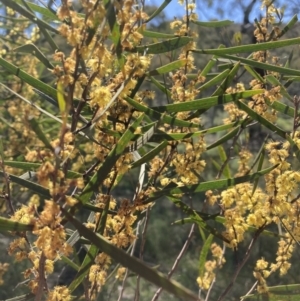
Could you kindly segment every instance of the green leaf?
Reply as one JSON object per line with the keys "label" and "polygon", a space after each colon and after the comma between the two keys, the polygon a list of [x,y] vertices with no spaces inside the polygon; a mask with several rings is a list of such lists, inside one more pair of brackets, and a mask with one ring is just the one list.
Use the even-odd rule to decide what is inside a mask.
{"label": "green leaf", "polygon": [[188,290],[175,281],[167,279],[163,274],[149,267],[142,262],[136,258],[131,256],[122,250],[113,245],[102,236],[91,231],[84,226],[76,219],[65,210],[62,208],[63,212],[71,223],[72,223],[82,236],[89,240],[90,242],[96,246],[103,252],[107,254],[114,260],[122,265],[143,278],[172,294],[184,300],[192,300],[196,301],[199,300],[197,295]]}
{"label": "green leaf", "polygon": [[233,81],[236,77],[238,71],[240,67],[240,62],[236,63],[230,71],[229,76],[225,78],[221,84],[212,95],[213,96],[218,96],[224,94],[227,88],[231,85]]}
{"label": "green leaf", "polygon": [[4,157],[3,144],[2,139],[4,138],[0,137],[0,158],[1,160],[0,161],[4,162],[2,161],[4,161]]}
{"label": "green leaf", "polygon": [[297,23],[298,19],[297,15],[294,15],[292,18],[284,27],[280,32],[278,36],[279,39],[281,37],[286,33]]}
{"label": "green leaf", "polygon": [[150,31],[144,30],[143,31],[141,27],[138,31],[142,34],[143,34],[144,37],[153,38],[157,38],[155,39],[161,38],[165,38],[163,39],[168,38],[166,39],[174,38],[174,34],[169,34],[157,32]]}
{"label": "green leaf", "polygon": [[[264,145],[261,147],[259,159],[258,163],[257,172],[260,172],[262,170],[263,162],[264,164],[265,152]],[[252,192],[252,196],[256,190],[256,189],[258,185],[258,180],[257,178],[254,182]]]}
{"label": "green leaf", "polygon": [[148,143],[149,139],[150,140],[154,133],[157,129],[161,122],[163,118],[163,116],[162,115],[162,119],[157,122],[155,122],[153,126],[152,125],[148,131],[143,134],[142,135],[142,136],[138,138],[135,142],[125,149],[125,152],[132,152],[138,150],[143,146]]}
{"label": "green leaf", "polygon": [[[253,60],[231,55],[227,55],[225,54],[219,57],[225,58],[223,59],[218,59],[220,58],[216,59],[221,61],[225,60],[231,63],[237,62],[241,62],[241,64],[252,66],[252,67],[270,71],[278,72],[279,74],[283,74],[295,76],[300,76],[300,72],[299,70],[281,67],[265,63],[258,62]],[[257,44],[255,45],[259,45],[261,44]]]}
{"label": "green leaf", "polygon": [[300,284],[292,284],[288,285],[282,285],[278,286],[268,287],[268,291],[267,295],[265,294],[261,294],[257,293],[248,295],[241,297],[244,300],[263,301],[267,300],[268,301],[296,301],[300,300]]}
{"label": "green leaf", "polygon": [[193,41],[193,39],[188,37],[178,37],[156,43],[143,46],[139,46],[132,49],[127,49],[127,51],[134,52],[144,53],[151,54],[158,54],[172,51],[182,47]]}
{"label": "green leaf", "polygon": [[153,18],[154,18],[161,12],[165,9],[165,7],[173,0],[165,0],[153,13],[145,22],[146,23],[150,22]]}
{"label": "green leaf", "polygon": [[286,137],[287,133],[260,115],[250,108],[244,103],[241,101],[237,100],[236,103],[237,107],[242,110],[246,112],[252,119],[257,121],[264,126],[274,132],[276,132],[276,134],[285,139],[286,139]]}
{"label": "green leaf", "polygon": [[[89,270],[89,269],[94,262],[95,257],[96,257],[99,252],[99,247],[98,247],[94,244],[92,244],[89,248],[87,253],[78,271],[78,273],[75,278],[69,286],[70,293],[71,292],[73,292],[84,279],[87,274],[88,274]],[[107,200],[99,222],[96,226],[96,232],[102,235],[103,235],[105,228],[108,213],[110,202],[111,201]]]}
{"label": "green leaf", "polygon": [[146,201],[145,203],[151,202],[163,196],[186,193],[195,193],[210,190],[219,189],[223,189],[242,183],[247,182],[251,182],[260,177],[270,172],[279,165],[275,165],[265,169],[258,172],[254,173],[244,176],[233,178],[223,179],[205,182],[198,184],[177,187],[173,188],[163,189],[159,191],[152,193]]}
{"label": "green leaf", "polygon": [[156,111],[149,107],[147,107],[139,103],[128,97],[126,97],[125,100],[138,111],[143,112],[148,116],[158,120],[162,119],[163,122],[171,125],[174,126],[190,127],[199,128],[200,126],[201,125],[197,124],[175,118],[170,116],[164,115]]}
{"label": "green leaf", "polygon": [[213,55],[212,59],[209,60],[207,64],[203,69],[200,74],[200,76],[202,76],[206,77],[207,75],[215,65],[216,63],[216,58],[218,57],[214,56]]}
{"label": "green leaf", "polygon": [[[193,217],[188,217],[190,218],[186,218],[178,220],[172,223],[175,225],[186,224],[194,223],[197,223],[197,219],[196,219]],[[282,238],[286,237],[284,235],[280,235],[277,233],[270,231],[266,230],[262,230],[262,235],[270,237]],[[211,220],[215,220],[214,221],[220,224],[224,224],[226,220],[225,221],[225,217],[221,216],[212,215],[207,219]],[[248,226],[247,230],[245,231],[252,232],[256,232],[258,229],[252,226]],[[203,220],[207,220],[204,217]],[[198,214],[200,213],[198,212],[197,212]]]}
{"label": "green leaf", "polygon": [[151,141],[155,142],[159,142],[163,140],[164,139],[168,141],[175,141],[182,140],[190,138],[194,138],[208,134],[216,133],[222,131],[228,130],[233,128],[242,123],[244,121],[237,121],[239,122],[229,123],[231,124],[222,125],[210,128],[200,131],[185,133],[166,133],[159,130],[157,131],[159,132],[155,133],[151,139]]}
{"label": "green leaf", "polygon": [[226,134],[215,142],[208,146],[207,147],[206,149],[209,150],[214,148],[225,143],[227,141],[234,137],[239,132],[240,128],[241,127],[236,127],[236,128],[232,130],[228,133]]}
{"label": "green leaf", "polygon": [[141,164],[150,162],[150,160],[160,153],[168,144],[168,142],[167,141],[163,141],[156,147],[141,158],[133,163],[132,165],[132,169],[133,168],[140,166]]}
{"label": "green leaf", "polygon": [[192,23],[193,23],[200,26],[205,27],[215,28],[219,27],[228,26],[234,23],[234,22],[229,20],[215,21],[207,21],[209,22],[203,21],[199,21],[193,20]]}
{"label": "green leaf", "polygon": [[71,267],[75,270],[77,271],[79,270],[79,266],[77,264],[67,257],[63,255],[61,255],[61,257],[62,261]]}
{"label": "green leaf", "polygon": [[230,70],[226,69],[228,70],[225,70],[221,73],[217,75],[207,82],[198,88],[200,91],[201,92],[202,92],[208,88],[209,88],[216,85],[227,77],[230,72]]}
{"label": "green leaf", "polygon": [[[265,99],[266,103],[275,110],[288,116],[293,117],[295,116],[295,111],[293,107],[287,105],[277,101],[272,102],[267,99]],[[296,115],[299,116],[300,116],[300,112]]]}
{"label": "green leaf", "polygon": [[[98,208],[100,207],[95,206],[92,204],[88,202],[89,203],[85,203],[83,206],[83,208],[84,208],[90,211],[94,212],[98,212],[102,213],[104,209],[102,208]],[[115,215],[117,214],[117,211],[109,210],[108,209],[108,214]]]}
{"label": "green leaf", "polygon": [[38,123],[34,117],[29,117],[28,119],[29,125],[30,123],[31,128],[34,132],[35,133],[37,138],[43,142],[46,147],[52,151],[54,151],[54,150],[51,144],[47,138],[43,131],[40,127]]}
{"label": "green leaf", "polygon": [[209,253],[211,244],[214,238],[214,237],[211,233],[206,240],[201,250],[199,260],[199,276],[202,277],[204,276],[205,269],[205,265],[208,253]]}
{"label": "green leaf", "polygon": [[217,105],[224,104],[244,98],[247,98],[255,95],[264,93],[264,89],[260,89],[256,90],[249,90],[241,92],[230,94],[225,94],[218,96],[211,97],[199,99],[182,103],[171,104],[157,107],[152,107],[152,109],[158,112],[165,112],[170,113],[188,111],[196,110],[201,109],[208,109],[212,107]]}
{"label": "green leaf", "polygon": [[[33,87],[33,91],[40,96],[42,100],[45,100],[49,103],[56,108],[58,108],[58,101],[57,101],[55,97],[55,99],[38,90],[34,88]],[[56,96],[57,98],[57,95]]]}
{"label": "green leaf", "polygon": [[35,294],[29,293],[27,294],[26,294],[15,297],[3,300],[4,301],[27,301],[35,298]]}
{"label": "green leaf", "polygon": [[293,39],[289,39],[277,41],[267,42],[255,44],[251,44],[240,46],[231,47],[219,49],[200,49],[190,50],[193,52],[203,54],[212,54],[220,56],[232,54],[236,54],[243,53],[261,51],[265,51],[278,48],[296,45],[300,44],[300,38],[291,38]]}
{"label": "green leaf", "polygon": [[219,171],[221,168],[221,164],[218,164],[220,163],[215,160],[216,159],[211,159],[211,161],[216,170]]}
{"label": "green leaf", "polygon": [[[12,167],[17,168],[24,170],[30,171],[37,170],[43,164],[39,163],[26,162],[16,161],[6,161],[6,160],[4,161],[5,165]],[[72,179],[74,179],[82,177],[83,175],[77,172],[68,170],[67,173],[67,178]]]}
{"label": "green leaf", "polygon": [[157,68],[154,70],[149,71],[148,74],[150,76],[154,76],[159,75],[170,72],[171,71],[179,69],[181,67],[185,66],[185,65],[187,61],[186,59],[181,59],[183,60],[178,60]]}
{"label": "green leaf", "polygon": [[294,291],[300,292],[300,284],[292,284],[288,285],[282,285],[270,287],[268,287],[269,291],[275,294],[278,293],[280,293],[293,292],[291,291],[296,292]]}
{"label": "green leaf", "polygon": [[129,96],[130,98],[134,98],[137,92],[139,92],[141,89],[141,87],[146,77],[145,73],[144,75],[140,76],[137,80],[137,82],[135,86],[131,91],[130,95]]}
{"label": "green leaf", "polygon": [[99,249],[92,245],[89,249],[85,257],[81,266],[79,267],[78,268],[78,272],[75,277],[74,279],[68,287],[68,290],[72,293],[82,282],[88,273],[89,271],[89,269],[94,262],[94,260],[99,250]]}
{"label": "green leaf", "polygon": [[279,86],[280,88],[280,93],[285,97],[292,102],[293,102],[293,99],[289,94],[285,88],[277,78],[276,78],[271,74],[266,76],[265,77],[266,81],[270,83],[274,86]]}
{"label": "green leaf", "polygon": [[[225,151],[223,146],[221,145],[219,145],[218,148],[219,154],[222,164],[227,161],[227,155]],[[226,164],[225,168],[223,170],[223,174],[226,178],[230,178],[231,176],[231,174],[230,169],[228,164]]]}
{"label": "green leaf", "polygon": [[19,52],[28,53],[33,55],[48,68],[51,69],[55,68],[54,67],[46,57],[34,44],[30,43],[21,46],[14,49],[14,51]]}
{"label": "green leaf", "polygon": [[105,0],[104,2],[106,10],[106,15],[111,32],[111,38],[115,46],[117,46],[120,40],[120,27],[116,20],[116,13],[114,9],[114,7],[110,1]]}
{"label": "green leaf", "polygon": [[64,89],[63,85],[61,81],[60,80],[57,84],[57,98],[59,109],[61,114],[63,114],[65,113],[67,109],[67,105],[64,94]]}
{"label": "green leaf", "polygon": [[31,231],[34,229],[34,225],[20,223],[3,217],[0,217],[0,232],[15,231]]}
{"label": "green leaf", "polygon": [[12,74],[15,75],[31,86],[42,92],[47,95],[55,99],[56,99],[56,95],[57,93],[56,89],[55,89],[48,85],[38,79],[35,78],[24,71],[20,69],[14,65],[10,63],[1,57],[0,58],[0,65]]}
{"label": "green leaf", "polygon": [[253,68],[247,65],[244,65],[245,70],[256,79],[260,82],[263,83],[265,82],[262,76],[256,72]]}
{"label": "green leaf", "polygon": [[[20,177],[10,174],[5,173],[8,175],[11,182],[18,184],[33,191],[33,192],[42,196],[46,198],[51,198],[51,196],[49,190],[38,184],[27,180],[23,179]],[[0,175],[4,176],[4,172],[0,171]]]}
{"label": "green leaf", "polygon": [[171,92],[167,89],[166,85],[164,85],[157,81],[154,77],[150,77],[151,82],[161,91],[166,95],[169,97],[171,97]]}
{"label": "green leaf", "polygon": [[21,4],[24,2],[26,3],[31,10],[42,15],[47,21],[58,21],[60,22],[58,18],[50,9],[43,7],[31,2],[22,0],[14,0],[16,3]]}
{"label": "green leaf", "polygon": [[[49,34],[48,30],[47,30],[41,26],[39,24],[38,26],[45,39],[49,44],[53,52],[55,52],[59,49],[57,44],[55,42],[51,35]],[[52,69],[51,67],[50,69]]]}
{"label": "green leaf", "polygon": [[[183,202],[180,200],[176,198],[169,198],[176,206],[180,208],[182,212],[189,215],[191,220],[192,220],[204,230],[208,232],[213,235],[213,236],[218,238],[227,243],[230,243],[230,241],[226,238],[214,228],[208,225],[202,217],[198,215],[198,213]],[[178,224],[177,221],[176,224]]]}
{"label": "green leaf", "polygon": [[110,37],[112,41],[115,46],[116,53],[117,55],[120,68],[124,68],[123,67],[125,63],[125,60],[122,55],[122,49],[120,41],[121,39],[121,31],[120,26],[116,19],[116,15],[117,13],[113,4],[111,1],[106,0],[104,1],[106,12],[106,18],[107,18],[111,33]]}

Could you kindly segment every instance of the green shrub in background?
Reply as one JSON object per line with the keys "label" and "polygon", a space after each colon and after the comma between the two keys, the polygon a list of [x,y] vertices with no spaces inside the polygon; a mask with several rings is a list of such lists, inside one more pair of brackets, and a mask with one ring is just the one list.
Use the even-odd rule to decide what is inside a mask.
{"label": "green shrub in background", "polygon": [[[16,279],[15,285],[26,287],[27,293],[17,299],[54,300],[68,300],[82,297],[88,300],[116,298],[157,300],[163,290],[182,300],[224,300],[234,286],[237,278],[251,256],[255,256],[256,263],[252,270],[255,280],[250,291],[245,289],[243,299],[277,298],[298,298],[298,283],[268,288],[268,280],[275,274],[285,275],[291,266],[290,260],[298,242],[299,188],[300,175],[298,168],[300,135],[299,128],[299,97],[288,94],[288,87],[299,79],[300,71],[293,69],[292,53],[283,64],[271,50],[300,44],[300,38],[286,39],[282,37],[298,22],[295,16],[286,24],[282,24],[282,13],[271,3],[263,1],[265,16],[257,23],[254,33],[258,44],[207,49],[201,48],[201,29],[207,27],[221,28],[230,25],[231,21],[200,22],[196,14],[194,1],[181,3],[186,16],[170,23],[171,33],[150,30],[150,23],[167,7],[168,0],[150,15],[143,1],[61,1],[59,7],[21,0],[0,0],[5,16],[2,21],[1,80],[1,164],[2,185],[0,230],[9,237],[8,254],[21,264],[23,280]],[[173,223],[179,227],[191,226],[188,232],[178,230],[178,236],[182,241],[182,248],[172,250],[174,263],[167,276],[143,261],[146,246],[156,239],[147,234],[149,219],[159,224],[162,214],[151,214],[163,198],[178,207],[182,217]],[[198,275],[193,280],[199,289],[196,293],[171,278],[195,236],[202,242],[196,249]],[[269,235],[278,245],[272,263],[253,251],[255,242]],[[226,264],[226,254],[238,254],[247,236],[250,240],[229,278],[221,280],[215,277]],[[133,293],[126,296],[126,286],[132,286],[131,273],[137,276]],[[0,265],[0,275],[17,265],[4,262]],[[199,56],[205,56],[206,64],[201,70],[197,64]],[[254,136],[252,130],[258,123],[265,131]],[[158,290],[147,287],[141,278],[155,285]],[[227,116],[220,118],[209,113],[221,111]],[[278,121],[285,118],[285,129],[279,128]],[[210,117],[209,127],[200,121]],[[221,281],[223,289],[214,291]],[[120,289],[116,292],[113,288],[117,282]],[[165,249],[179,244],[166,244]],[[171,231],[165,228],[166,239]],[[192,267],[185,265],[185,274]],[[13,292],[4,297],[16,297]],[[241,44],[236,34],[236,44]]]}

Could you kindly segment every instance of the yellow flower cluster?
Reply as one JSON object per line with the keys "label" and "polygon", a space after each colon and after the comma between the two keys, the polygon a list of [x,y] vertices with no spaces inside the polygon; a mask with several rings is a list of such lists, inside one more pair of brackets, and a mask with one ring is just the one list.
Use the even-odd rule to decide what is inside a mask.
{"label": "yellow flower cluster", "polygon": [[39,277],[42,265],[45,276],[52,273],[54,268],[54,261],[59,258],[62,254],[67,256],[74,251],[66,242],[66,235],[64,227],[60,224],[61,220],[60,213],[60,206],[52,201],[46,200],[43,211],[36,217],[37,209],[39,202],[39,198],[33,196],[30,201],[28,206],[23,205],[10,219],[27,224],[34,224],[34,229],[33,234],[37,236],[37,238],[33,243],[29,245],[29,241],[23,236],[19,237],[11,243],[8,250],[10,255],[14,254],[17,261],[28,259],[32,262],[32,267],[28,269],[24,272],[24,277],[30,279],[29,286],[34,294],[36,293],[39,285]]}
{"label": "yellow flower cluster", "polygon": [[212,257],[215,259],[206,261],[205,266],[205,271],[203,275],[204,276],[200,276],[197,278],[197,282],[200,288],[204,290],[208,290],[215,278],[216,274],[215,275],[215,270],[221,268],[225,262],[225,260],[222,248],[215,243],[211,244],[211,249]]}
{"label": "yellow flower cluster", "polygon": [[94,106],[102,108],[104,108],[107,103],[111,100],[112,96],[112,95],[108,87],[100,86],[96,87],[91,93],[91,97],[92,99],[90,103],[90,104],[92,107]]}
{"label": "yellow flower cluster", "polygon": [[215,205],[220,197],[219,195],[215,195],[212,190],[209,190],[205,192],[206,200],[210,206],[211,206]]}
{"label": "yellow flower cluster", "polygon": [[267,195],[257,188],[253,194],[253,186],[249,183],[243,183],[231,188],[227,189],[221,193],[221,205],[225,210],[224,214],[225,220],[224,226],[227,228],[223,235],[230,241],[230,247],[236,247],[239,242],[243,241],[245,232],[246,232],[249,226],[254,226],[258,228],[266,224],[271,222],[271,220],[267,214],[268,210]]}
{"label": "yellow flower cluster", "polygon": [[270,273],[267,269],[269,263],[262,258],[262,259],[257,260],[255,268],[253,274],[254,276],[258,281],[257,291],[260,293],[267,293],[268,291],[268,289],[267,284],[265,279],[270,275]]}
{"label": "yellow flower cluster", "polygon": [[[229,124],[229,123],[241,120],[242,120],[248,115],[243,111],[238,109],[238,107],[233,103],[229,103],[224,105],[224,110],[228,112],[229,117],[223,120],[224,124]],[[237,83],[235,87],[230,87],[226,89],[226,93],[230,94],[240,92],[245,91],[245,88],[243,84],[241,83]]]}
{"label": "yellow flower cluster", "polygon": [[206,147],[203,137],[200,137],[199,140],[193,143],[185,143],[185,150],[183,153],[179,153],[175,154],[172,160],[170,166],[175,166],[176,175],[178,179],[178,184],[182,183],[182,184],[186,185],[195,184],[199,182],[199,176],[203,171],[205,167],[206,163],[205,161],[200,159],[203,152],[205,151]]}
{"label": "yellow flower cluster", "polygon": [[267,10],[267,15],[266,19],[267,19],[269,23],[273,24],[275,23],[277,18],[279,14],[279,10],[275,7],[273,1],[269,0],[263,0],[261,6],[261,10]]}
{"label": "yellow flower cluster", "polygon": [[[121,204],[116,215],[108,215],[103,235],[112,243],[118,247],[122,248],[126,248],[134,241],[135,237],[132,226],[137,217],[132,214],[137,210],[135,205],[130,203],[129,200],[124,199]],[[105,283],[107,275],[107,272],[111,264],[111,259],[106,253],[101,253],[95,257],[95,264],[90,268],[89,273],[89,280],[91,283],[90,294],[92,298],[96,297],[96,293],[99,292],[101,288]],[[109,201],[109,209],[112,210],[116,207],[116,202],[113,198],[108,195],[98,194],[96,200],[96,206],[100,208],[104,208],[105,204]],[[117,278],[121,279],[124,272],[124,268],[121,268],[117,277]],[[95,222],[97,223],[102,215],[96,214]]]}
{"label": "yellow flower cluster", "polygon": [[238,155],[239,155],[238,166],[238,174],[237,172],[236,176],[242,176],[246,174],[250,171],[249,161],[252,157],[253,155],[248,149],[244,148],[242,148]]}
{"label": "yellow flower cluster", "polygon": [[[176,102],[183,102],[190,101],[194,100],[199,93],[199,89],[197,89],[197,85],[202,82],[203,82],[203,78],[201,77],[197,77],[195,81],[190,81],[187,86],[187,78],[183,71],[181,70],[180,70],[173,74],[172,79],[173,83],[171,91],[172,99]],[[187,58],[182,58],[186,61],[186,65],[188,69],[193,68],[193,57],[190,53]],[[179,115],[178,118],[180,118]]]}
{"label": "yellow flower cluster", "polygon": [[[133,0],[115,1],[109,2],[116,14],[115,32],[111,32],[107,10],[103,2],[92,0],[79,0],[85,17],[73,10],[72,1],[64,0],[57,12],[62,25],[57,30],[69,45],[70,51],[53,53],[53,60],[58,63],[51,72],[63,86],[70,112],[71,131],[63,126],[60,131],[46,133],[46,137],[53,137],[54,132],[57,138],[51,140],[47,150],[38,139],[31,139],[33,131],[28,127],[30,115],[40,119],[40,113],[14,101],[9,102],[7,112],[14,122],[9,132],[12,141],[18,141],[18,135],[13,131],[22,132],[27,141],[26,160],[30,162],[42,162],[37,172],[38,183],[49,189],[51,197],[47,200],[40,200],[36,195],[32,196],[27,206],[23,206],[12,215],[12,220],[34,225],[35,241],[31,243],[23,233],[9,246],[9,254],[15,254],[16,260],[29,259],[33,265],[24,272],[25,278],[30,280],[29,286],[35,294],[39,288],[39,280],[53,272],[54,262],[62,255],[69,255],[73,249],[66,243],[67,233],[63,223],[62,206],[74,206],[77,201],[70,193],[71,189],[84,187],[83,179],[68,180],[68,170],[86,172],[85,181],[106,160],[110,151],[118,144],[119,139],[141,113],[128,105],[126,99],[134,90],[138,82],[149,70],[153,56],[147,54],[147,48],[142,55],[137,47],[141,45],[148,15]],[[296,217],[299,212],[298,190],[300,179],[300,172],[293,171],[287,161],[291,147],[288,143],[270,142],[266,146],[270,163],[278,166],[265,177],[266,192],[249,183],[236,185],[221,192],[208,190],[205,194],[209,206],[219,205],[225,218],[223,235],[230,241],[229,246],[235,249],[242,240],[249,226],[259,228],[274,222],[282,222],[290,234],[280,241],[275,264],[270,265],[263,259],[257,261],[254,274],[259,283],[258,292],[267,292],[266,279],[272,271],[279,270],[282,275],[287,272],[294,245],[290,237],[300,238]],[[127,248],[137,238],[132,228],[137,219],[136,213],[152,205],[142,203],[158,189],[159,183],[164,187],[173,183],[179,186],[198,184],[207,163],[202,159],[207,147],[204,138],[200,137],[178,141],[169,141],[167,147],[149,163],[148,175],[150,179],[147,188],[138,192],[133,199],[116,200],[109,194],[129,170],[133,154],[124,154],[115,162],[107,177],[99,185],[99,192],[92,204],[103,210],[107,204],[110,210],[115,210],[114,214],[108,214],[102,235],[118,248]],[[192,41],[180,49],[178,59],[183,65],[171,74],[170,100],[174,103],[183,103],[195,100],[201,92],[201,85],[206,79],[199,73],[191,80],[188,74],[196,69],[193,51],[197,44]],[[253,110],[271,122],[276,122],[276,112],[269,109],[269,103],[281,98],[280,86],[274,86],[267,90],[265,83],[255,79],[250,83],[251,89],[265,89],[264,93],[254,96],[248,104]],[[105,282],[113,260],[104,253],[99,253],[87,274],[90,282],[89,298],[94,299]],[[205,263],[205,272],[197,280],[200,287],[206,290],[213,284],[216,272],[225,263],[223,251],[217,244],[211,244],[212,259]],[[185,4],[186,14],[182,19],[171,22],[170,27],[177,36],[196,37],[198,33],[191,30],[190,22],[197,19],[195,1],[186,0]],[[268,12],[254,32],[259,43],[271,39],[269,24],[273,24],[277,11],[271,2],[262,1]],[[100,116],[89,136],[95,143],[88,142],[77,145],[78,137],[73,133],[86,122],[81,114],[94,121],[95,116]],[[251,153],[242,147],[238,153],[236,177],[249,174]],[[224,124],[244,120],[248,115],[232,103],[224,106],[228,116]],[[71,295],[67,288],[57,286],[48,292],[48,301],[70,301]],[[259,62],[272,60],[273,64],[279,64],[279,59],[264,50],[253,54],[253,59]],[[196,129],[163,125],[159,127],[171,134],[193,133]],[[133,98],[139,103],[154,99],[154,91],[137,92]],[[200,119],[189,112],[180,112],[172,117],[200,124]],[[35,59],[27,59],[22,62],[31,74],[38,78]],[[103,213],[95,213],[95,219],[86,223],[86,227],[96,232]],[[244,85],[239,83],[234,87],[227,88],[226,93],[246,91]],[[39,30],[34,26],[30,34],[30,42],[39,39]],[[300,134],[295,130],[292,136],[296,146],[300,147]],[[121,280],[126,270],[122,267],[118,271],[116,278]],[[272,25],[275,34],[271,40],[278,38],[280,30]],[[13,145],[8,156],[13,156],[19,145]],[[14,37],[23,28],[16,28],[9,34]],[[113,98],[115,100],[104,113],[104,109]],[[17,82],[15,90],[20,89],[21,83]],[[142,124],[134,133],[141,133]],[[0,276],[5,267],[0,265]],[[28,90],[28,96],[32,96],[32,91]],[[8,15],[16,13],[8,10]],[[39,274],[42,268],[45,275]],[[23,111],[24,118],[18,112]]]}
{"label": "yellow flower cluster", "polygon": [[100,85],[100,79],[111,74],[113,70],[113,62],[114,58],[112,54],[103,43],[99,43],[97,48],[93,51],[92,57],[87,61],[87,67],[93,72],[97,72],[98,76],[93,82],[93,85]]}
{"label": "yellow flower cluster", "polygon": [[66,286],[55,286],[54,289],[49,292],[48,296],[47,301],[70,301],[72,298],[70,292]]}
{"label": "yellow flower cluster", "polygon": [[279,269],[280,273],[280,275],[285,275],[291,266],[291,263],[288,261],[291,259],[294,249],[295,241],[292,239],[281,239],[278,243],[278,248],[276,260],[276,263],[272,264],[270,268],[272,272]]}
{"label": "yellow flower cluster", "polygon": [[69,255],[73,250],[66,242],[66,235],[64,227],[60,223],[62,219],[60,216],[60,206],[55,203],[54,201],[46,200],[44,208],[40,215],[38,219],[36,219],[34,234],[38,236],[34,244],[39,250],[42,250],[46,258],[53,260],[57,259],[60,254]]}
{"label": "yellow flower cluster", "polygon": [[91,298],[96,297],[96,292],[100,291],[101,287],[105,284],[107,274],[106,270],[99,265],[92,265],[89,271],[89,280],[92,285],[91,284],[90,295],[93,297]]}
{"label": "yellow flower cluster", "polygon": [[5,273],[8,269],[9,268],[9,264],[7,263],[0,263],[0,285],[3,285],[4,284],[3,277]]}

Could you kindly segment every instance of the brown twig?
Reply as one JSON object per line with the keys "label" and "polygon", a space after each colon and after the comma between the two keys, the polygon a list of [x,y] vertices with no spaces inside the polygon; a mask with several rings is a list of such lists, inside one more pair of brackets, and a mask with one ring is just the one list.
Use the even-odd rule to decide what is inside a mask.
{"label": "brown twig", "polygon": [[246,296],[250,295],[253,290],[254,290],[258,283],[258,281],[256,281],[249,291],[246,293],[246,295],[241,298],[241,301],[243,301],[244,300]]}
{"label": "brown twig", "polygon": [[14,206],[13,206],[11,197],[10,184],[10,180],[8,175],[5,171],[5,167],[4,160],[1,155],[0,161],[0,165],[3,172],[3,175],[6,187],[6,192],[3,193],[3,197],[5,200],[7,205],[10,210],[10,214],[13,215],[15,212]]}
{"label": "brown twig", "polygon": [[218,299],[217,301],[222,301],[225,297],[231,290],[236,280],[236,279],[240,272],[243,267],[249,258],[251,251],[253,247],[261,232],[264,230],[265,226],[261,226],[255,233],[254,236],[251,241],[244,257],[243,260],[238,266],[235,272],[231,281],[227,287]]}
{"label": "brown twig", "polygon": [[[208,301],[209,299],[210,294],[214,285],[216,282],[216,277],[215,277],[212,282],[210,286],[206,295],[205,301]],[[225,255],[226,246],[224,242],[223,245],[222,256],[219,258],[218,265],[220,267],[222,263],[222,259],[224,258],[224,253]]]}
{"label": "brown twig", "polygon": [[[193,224],[191,228],[188,236],[183,246],[174,263],[170,271],[167,276],[168,279],[170,279],[172,275],[173,275],[180,261],[187,250],[192,238],[194,232],[195,226],[195,224]],[[161,286],[156,292],[151,301],[154,301],[158,299],[162,291],[162,290]]]}
{"label": "brown twig", "polygon": [[[148,228],[150,213],[150,207],[148,207],[146,213],[146,215],[144,221],[144,225],[142,233],[142,238],[140,250],[139,257],[141,261],[143,258],[144,249],[146,240],[146,233]],[[140,297],[140,290],[139,292],[140,284],[140,277],[138,274],[137,278],[137,282],[135,296],[135,301],[138,301]]]}
{"label": "brown twig", "polygon": [[85,301],[90,301],[89,290],[89,283],[87,278],[85,278],[83,282],[84,289],[84,293]]}
{"label": "brown twig", "polygon": [[178,144],[177,142],[176,144],[172,145],[174,144],[171,145],[171,149],[167,156],[164,160],[164,163],[158,171],[157,171],[152,180],[154,184],[155,187],[155,184],[159,175],[163,172],[164,168],[170,163],[173,157],[175,151]]}
{"label": "brown twig", "polygon": [[37,301],[43,300],[42,299],[44,289],[45,288],[47,287],[45,275],[45,266],[46,258],[43,252],[42,251],[41,256],[39,261],[38,274],[38,289],[34,300]]}
{"label": "brown twig", "polygon": [[[125,288],[125,284],[128,276],[129,270],[127,267],[123,280],[122,285],[120,292],[119,297],[117,301],[121,301]],[[136,249],[137,240],[136,238],[132,246],[132,248],[130,254],[132,256],[134,255],[135,247]],[[139,230],[140,224],[141,226],[141,221],[139,221],[137,225],[136,232],[136,237],[138,237]]]}

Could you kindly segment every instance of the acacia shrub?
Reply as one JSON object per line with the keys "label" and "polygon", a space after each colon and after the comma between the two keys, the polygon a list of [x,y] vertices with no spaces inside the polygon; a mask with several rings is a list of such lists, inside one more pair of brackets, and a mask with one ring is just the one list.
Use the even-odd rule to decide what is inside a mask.
{"label": "acacia shrub", "polygon": [[[187,1],[183,4],[184,17],[170,22],[171,33],[150,31],[149,25],[165,7],[166,1],[150,17],[143,1],[137,5],[131,0],[119,2],[81,0],[77,2],[63,0],[57,8],[40,6],[36,2],[0,0],[6,13],[3,36],[6,42],[0,62],[6,95],[1,108],[3,122],[0,127],[5,136],[1,145],[1,172],[3,184],[1,231],[15,235],[7,250],[15,260],[30,265],[23,272],[29,298],[53,300],[70,300],[72,295],[84,295],[86,300],[101,298],[100,292],[106,292],[105,298],[126,298],[126,292],[131,289],[130,298],[158,298],[162,289],[184,300],[214,299],[223,300],[234,286],[237,276],[252,254],[255,243],[267,234],[279,242],[274,262],[269,262],[256,253],[256,263],[253,273],[257,282],[246,284],[257,288],[258,297],[275,294],[281,289],[268,287],[267,280],[277,273],[285,275],[291,265],[290,261],[298,238],[298,191],[299,173],[292,162],[299,159],[299,125],[298,116],[299,98],[291,96],[287,89],[299,76],[299,71],[289,67],[291,60],[283,68],[277,56],[271,55],[270,49],[299,44],[300,39],[279,40],[297,21],[295,17],[286,25],[282,24],[282,14],[273,4],[262,1],[266,14],[253,31],[259,44],[213,49],[197,48],[198,34],[191,25],[202,28],[230,26],[230,21],[200,22],[195,11],[195,3]],[[148,220],[158,218],[150,212],[162,199],[175,205],[182,215],[173,224],[191,224],[182,241],[182,249],[175,252],[174,264],[167,276],[143,262],[146,241],[153,239],[147,235]],[[198,248],[197,277],[191,290],[170,278],[187,252],[194,235],[201,239],[202,247]],[[250,234],[251,239],[227,283],[222,282],[223,290],[214,289],[219,280],[215,277],[226,261],[226,254],[236,256],[239,247]],[[248,130],[257,122],[273,135],[264,140],[259,151],[249,150]],[[76,272],[70,283],[55,284],[61,265],[61,261]],[[205,128],[201,121],[215,107],[221,107],[226,115],[223,120],[212,118],[212,124]],[[284,114],[289,121],[289,128],[281,129],[277,124],[278,118]],[[194,58],[203,54],[208,62],[200,71]],[[75,245],[81,245],[85,253],[84,259],[76,260]],[[159,103],[152,89],[147,89],[149,83],[163,94]],[[160,67],[150,65],[159,54],[162,63]],[[140,277],[161,288],[147,287]],[[285,286],[286,294],[294,293],[293,286]],[[133,286],[129,270],[138,276]],[[256,72],[257,68],[266,70],[264,77]],[[243,83],[245,71],[252,79]],[[275,224],[279,226],[278,234],[271,226]],[[116,283],[122,288],[114,292]],[[212,88],[210,97],[204,94]],[[242,53],[251,53],[246,59]],[[132,188],[125,193],[124,186]],[[1,269],[8,269],[4,262]]]}

